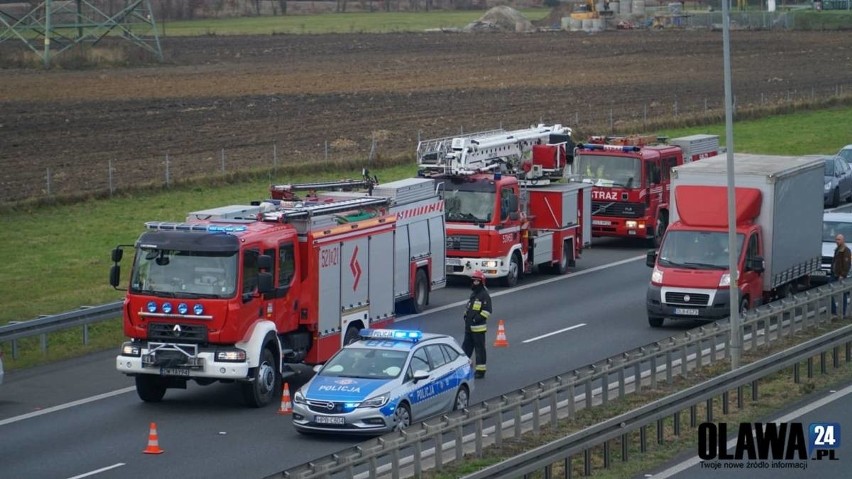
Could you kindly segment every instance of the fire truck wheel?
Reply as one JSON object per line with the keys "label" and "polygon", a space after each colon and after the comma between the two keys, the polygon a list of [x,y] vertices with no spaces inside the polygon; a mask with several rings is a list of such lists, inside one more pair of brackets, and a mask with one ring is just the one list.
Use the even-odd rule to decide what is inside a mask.
{"label": "fire truck wheel", "polygon": [[666,213],[661,212],[658,217],[656,222],[654,231],[654,235],[650,242],[654,248],[658,248],[661,244],[663,236],[667,228],[667,224],[668,220]]}
{"label": "fire truck wheel", "polygon": [[653,317],[649,316],[648,319],[649,325],[652,327],[657,328],[662,326],[664,321],[664,318],[658,317]]}
{"label": "fire truck wheel", "polygon": [[503,282],[505,286],[510,287],[514,287],[518,282],[520,278],[522,265],[521,264],[521,259],[517,252],[512,255],[508,274],[503,278]]}
{"label": "fire truck wheel", "polygon": [[569,265],[571,261],[570,259],[571,255],[570,250],[571,243],[566,240],[563,245],[561,258],[559,262],[553,267],[552,272],[558,275],[565,275],[568,271]]}
{"label": "fire truck wheel", "polygon": [[271,402],[278,388],[278,375],[276,371],[274,355],[268,346],[261,351],[260,365],[254,369],[252,377],[253,381],[242,383],[244,398],[248,406],[258,408],[265,406]]}
{"label": "fire truck wheel", "polygon": [[412,313],[420,313],[424,311],[429,301],[429,288],[428,279],[426,273],[423,269],[418,269],[415,277],[414,290],[414,297],[409,300],[408,310]]}
{"label": "fire truck wheel", "polygon": [[162,378],[146,374],[135,376],[135,381],[137,393],[141,400],[148,402],[158,402],[162,400],[167,389],[165,383]]}
{"label": "fire truck wheel", "polygon": [[344,336],[343,342],[344,346],[351,344],[359,339],[359,328],[354,325],[349,325]]}

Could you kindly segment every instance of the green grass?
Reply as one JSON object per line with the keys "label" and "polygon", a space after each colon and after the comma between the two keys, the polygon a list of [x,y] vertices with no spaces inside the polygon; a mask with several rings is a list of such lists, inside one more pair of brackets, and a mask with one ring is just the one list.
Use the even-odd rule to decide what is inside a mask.
{"label": "green grass", "polygon": [[[121,300],[122,294],[108,286],[109,252],[117,244],[132,244],[138,236],[145,221],[158,220],[166,221],[181,220],[191,211],[231,204],[242,204],[268,196],[269,181],[266,172],[237,178],[235,184],[198,184],[165,191],[155,189],[125,194],[109,200],[90,200],[77,204],[31,205],[4,209],[0,215],[0,227],[4,233],[0,237],[0,285],[0,325],[13,321],[32,319],[43,314],[53,314],[73,309],[81,305],[92,305]],[[852,106],[745,121],[735,123],[735,150],[745,152],[783,154],[831,153],[852,141],[847,127],[852,123]],[[51,335],[51,355],[46,358],[37,353],[15,361],[7,354],[7,367],[14,368],[28,366],[50,359],[80,355],[80,334],[76,332],[65,335]],[[356,170],[307,176],[302,167],[297,174],[279,174],[271,180],[275,183],[300,182],[358,176]],[[382,182],[412,176],[416,170],[413,160],[408,165],[374,170]],[[723,124],[677,129],[662,129],[656,132],[672,137],[701,132],[724,134]],[[114,327],[109,334],[116,345],[120,342],[120,328]],[[37,348],[37,341],[20,343],[20,349]]]}
{"label": "green grass", "polygon": [[[436,28],[460,28],[481,17],[484,11],[474,11],[390,12],[356,13],[336,13],[301,15],[250,17],[167,22],[159,28],[167,36],[236,35],[303,34],[348,33],[374,33],[413,32]],[[549,9],[536,8],[520,10],[530,21],[544,18],[549,13]]]}

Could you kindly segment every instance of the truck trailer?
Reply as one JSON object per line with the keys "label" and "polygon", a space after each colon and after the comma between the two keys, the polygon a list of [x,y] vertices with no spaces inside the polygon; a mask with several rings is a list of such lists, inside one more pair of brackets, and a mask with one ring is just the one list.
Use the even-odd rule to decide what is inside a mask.
{"label": "truck trailer", "polygon": [[[822,236],[822,162],[811,158],[741,154],[735,154],[735,184],[737,268],[740,313],[764,303],[793,294],[820,266]],[[650,249],[645,263],[654,269],[647,294],[648,322],[653,327],[660,327],[665,319],[718,320],[729,316],[730,301],[729,286],[732,279],[728,266],[727,160],[724,154],[674,168],[672,172],[672,220],[658,252]]]}

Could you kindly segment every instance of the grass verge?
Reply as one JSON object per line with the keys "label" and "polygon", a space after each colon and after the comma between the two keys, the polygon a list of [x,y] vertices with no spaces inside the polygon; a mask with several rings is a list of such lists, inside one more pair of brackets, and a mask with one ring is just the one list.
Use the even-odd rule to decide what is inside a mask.
{"label": "grass verge", "polygon": [[[577,411],[574,418],[560,421],[557,427],[544,426],[538,437],[529,433],[518,439],[504,439],[501,449],[493,446],[483,449],[483,457],[468,456],[463,463],[449,465],[438,471],[429,471],[423,474],[424,479],[455,479],[566,436],[687,388],[694,386],[730,370],[729,361],[719,361],[692,371],[687,378],[676,376],[671,385],[659,380],[657,389],[644,388],[642,392],[619,398],[605,405]],[[604,446],[600,445],[590,449],[590,461],[593,477],[609,479],[635,477],[659,468],[678,455],[697,450],[697,428],[690,427],[689,410],[680,412],[680,434],[675,436],[673,416],[647,426],[647,449],[641,450],[639,431],[625,434],[626,444],[622,449],[622,439],[611,440],[608,447],[609,467],[604,467]],[[811,378],[806,378],[806,362],[800,364],[802,375],[799,383],[795,383],[789,368],[762,379],[758,386],[759,395],[757,401],[753,400],[750,388],[744,386],[743,409],[737,409],[737,390],[729,391],[728,414],[724,414],[723,401],[719,398],[714,399],[711,411],[713,422],[753,422],[770,419],[779,411],[796,403],[809,394],[852,382],[852,363],[846,363],[842,347],[839,354],[839,369],[832,369],[833,351],[827,354],[828,373],[820,374],[818,366],[814,367],[815,375]],[[806,330],[764,347],[746,352],[742,358],[742,364],[747,364],[847,325],[849,320],[836,320],[830,323]],[[570,461],[572,477],[583,477],[585,469],[584,457],[578,456]],[[697,424],[706,421],[708,408],[705,402],[697,406]],[[564,463],[553,464],[552,477],[564,477]],[[527,478],[543,478],[545,474],[532,474]],[[624,461],[623,449],[626,449],[628,461]]]}

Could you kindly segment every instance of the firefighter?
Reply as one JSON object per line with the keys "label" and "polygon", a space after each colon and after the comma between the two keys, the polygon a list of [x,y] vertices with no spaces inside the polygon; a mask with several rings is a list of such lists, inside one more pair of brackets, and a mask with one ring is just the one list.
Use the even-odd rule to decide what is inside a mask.
{"label": "firefighter", "polygon": [[485,275],[477,269],[472,276],[471,294],[464,317],[465,325],[465,333],[462,347],[465,353],[469,358],[473,358],[473,353],[476,353],[475,370],[475,379],[484,378],[486,370],[486,350],[485,339],[487,328],[487,321],[492,311],[491,298],[485,286]]}

